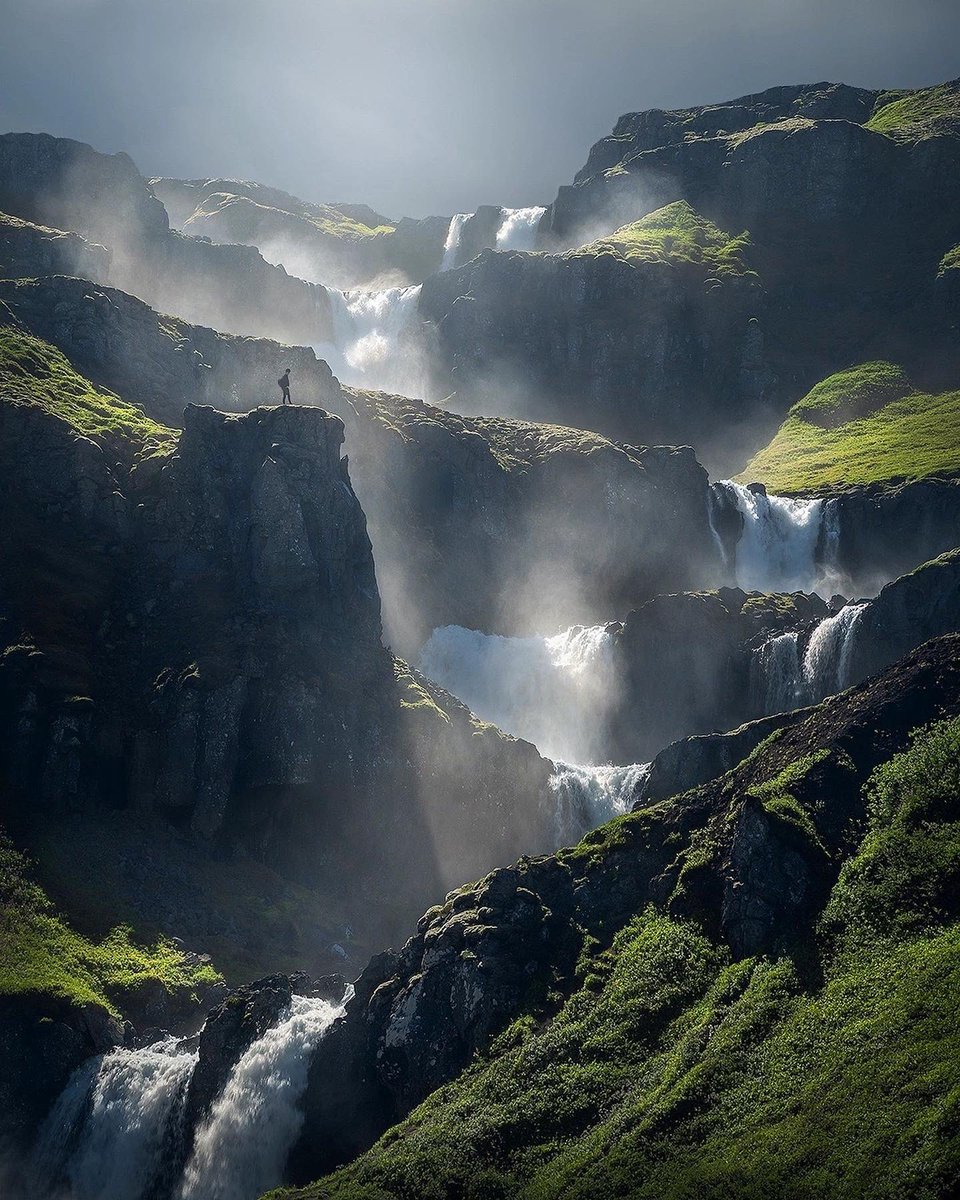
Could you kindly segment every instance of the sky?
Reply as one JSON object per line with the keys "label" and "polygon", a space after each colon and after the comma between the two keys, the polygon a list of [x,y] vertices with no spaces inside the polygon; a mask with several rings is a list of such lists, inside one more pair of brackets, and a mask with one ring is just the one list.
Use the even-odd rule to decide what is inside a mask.
{"label": "sky", "polygon": [[145,175],[256,179],[313,200],[366,202],[391,217],[471,211],[483,202],[519,207],[548,203],[584,162],[590,145],[608,132],[622,112],[720,101],[782,83],[838,80],[870,87],[916,87],[960,76],[960,2],[954,0],[326,0],[0,0],[0,130],[44,131],[85,141],[106,152],[127,151]]}

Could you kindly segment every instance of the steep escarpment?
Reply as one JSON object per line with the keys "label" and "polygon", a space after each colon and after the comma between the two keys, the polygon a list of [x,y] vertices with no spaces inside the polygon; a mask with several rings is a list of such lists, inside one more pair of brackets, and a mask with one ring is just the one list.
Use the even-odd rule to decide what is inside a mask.
{"label": "steep escarpment", "polygon": [[156,178],[150,181],[151,190],[164,202],[173,225],[189,237],[209,238],[212,242],[256,246],[267,261],[284,266],[294,276],[339,288],[357,288],[385,278],[394,284],[417,282],[440,267],[449,219],[431,216],[420,220],[404,218],[396,222],[361,204],[313,204],[261,184],[234,180],[181,180]]}
{"label": "steep escarpment", "polygon": [[[925,979],[952,978],[956,965],[950,858],[925,872],[923,846],[911,841],[912,813],[930,813],[923,837],[946,850],[955,834],[956,723],[943,725],[910,748],[913,729],[958,714],[957,638],[933,641],[860,687],[811,710],[715,782],[620,818],[556,857],[521,861],[447,897],[398,954],[378,957],[358,982],[356,996],[313,1060],[297,1173],[309,1174],[351,1158],[391,1123],[416,1110],[355,1165],[303,1194],[402,1195],[415,1178],[426,1179],[427,1194],[481,1194],[469,1180],[492,1181],[502,1194],[521,1194],[528,1183],[553,1196],[573,1177],[620,1179],[627,1162],[653,1162],[668,1179],[679,1163],[694,1171],[714,1162],[712,1133],[729,1137],[755,1069],[762,1077],[766,1052],[794,1057],[789,1021],[815,1020],[816,1008],[834,1015],[826,1030],[847,1024],[847,1007],[883,1027],[886,987],[908,988],[912,964],[940,955]],[[909,1055],[890,1067],[881,1120],[911,1109]],[[807,1071],[830,1072],[830,1034],[825,1045],[805,1037]],[[816,1170],[818,1142],[804,1129],[790,1147],[806,1170]],[[857,1155],[860,1123],[834,1134],[833,1159]],[[939,1058],[905,1016],[897,1025],[926,1064]],[[848,1071],[835,1084],[854,1114],[861,1083]],[[767,1163],[761,1146],[732,1191],[751,1195],[749,1171]],[[705,1030],[725,1030],[715,1048]],[[602,1149],[626,1139],[612,1159]]]}
{"label": "steep escarpment", "polygon": [[[45,881],[93,922],[114,903],[149,928],[217,944],[227,955],[266,964],[298,953],[320,963],[331,957],[338,919],[366,940],[381,917],[389,926],[455,879],[479,872],[514,846],[545,847],[548,764],[531,748],[478,725],[463,707],[404,678],[381,641],[379,595],[365,521],[340,458],[343,422],[316,408],[262,409],[234,418],[205,407],[188,407],[179,439],[88,384],[76,405],[56,408],[8,385],[4,403],[4,561],[12,564],[3,588],[3,712],[15,735],[4,744],[4,819],[14,834],[41,850]],[[118,870],[101,841],[106,830],[125,855],[149,840],[163,851]],[[102,894],[92,908],[71,844],[100,863]],[[12,331],[24,372],[36,374],[43,344]],[[250,942],[258,886],[277,892],[277,907],[261,915],[262,929]],[[227,925],[202,899],[207,885],[227,889]],[[285,915],[288,903],[319,918],[302,926]],[[236,879],[228,859],[251,863]],[[349,880],[348,899],[334,895]]]}
{"label": "steep escarpment", "polygon": [[153,312],[146,304],[115,290],[61,277],[0,282],[0,299],[34,335],[55,342],[82,373],[142,405],[159,420],[176,425],[187,402],[245,411],[273,395],[280,372],[290,365],[296,402],[319,405],[343,418],[352,477],[370,524],[390,639],[399,651],[414,654],[433,628],[447,623],[514,633],[614,616],[644,596],[719,578],[720,556],[710,531],[707,477],[690,451],[673,448],[629,448],[581,431],[508,420],[462,417],[419,401],[342,388],[312,350],[226,335]]}
{"label": "steep escarpment", "polygon": [[265,261],[252,246],[219,246],[185,237],[170,230],[166,212],[126,154],[103,155],[84,144],[43,134],[0,134],[0,211],[27,221],[76,233],[110,250],[109,282],[168,312],[221,329],[309,344],[323,324],[323,308],[318,318],[318,295],[313,287]]}
{"label": "steep escarpment", "polygon": [[[691,441],[710,467],[725,473],[742,465],[743,450],[763,445],[790,406],[814,384],[851,363],[885,357],[907,365],[921,390],[939,392],[956,384],[955,313],[941,263],[960,238],[955,216],[958,149],[956,105],[912,137],[898,137],[869,123],[872,103],[881,108],[884,97],[831,84],[771,91],[722,105],[680,112],[631,114],[597,147],[573,187],[563,188],[541,223],[540,246],[553,252],[519,260],[491,254],[425,285],[420,311],[437,326],[438,395],[456,390],[460,404],[491,407],[502,396],[523,395],[541,420],[547,413],[590,413],[580,421],[625,441]],[[659,253],[651,256],[652,226],[659,227]],[[730,270],[739,255],[750,272]],[[643,255],[624,252],[629,245],[646,247]]]}

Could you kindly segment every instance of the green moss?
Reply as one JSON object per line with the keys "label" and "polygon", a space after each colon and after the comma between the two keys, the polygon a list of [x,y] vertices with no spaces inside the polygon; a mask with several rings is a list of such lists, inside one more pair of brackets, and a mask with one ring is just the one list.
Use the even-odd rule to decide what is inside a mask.
{"label": "green moss", "polygon": [[647,215],[640,220],[622,227],[611,235],[570,252],[569,257],[611,255],[632,263],[662,263],[675,266],[697,266],[720,278],[735,276],[755,276],[746,263],[751,239],[746,231],[733,238],[696,212],[686,201],[678,201]]}
{"label": "green moss", "polygon": [[960,245],[957,245],[947,252],[943,257],[939,265],[938,273],[938,277],[943,277],[947,272],[956,270],[960,272]]}
{"label": "green moss", "polygon": [[394,659],[394,673],[400,692],[400,709],[449,724],[451,718],[436,702],[427,690],[416,681],[408,665],[400,659]]}
{"label": "green moss", "polygon": [[163,938],[150,948],[134,944],[129,927],[117,927],[100,942],[92,942],[74,931],[55,910],[40,887],[30,877],[26,860],[0,835],[0,995],[46,994],[81,1005],[94,1002],[117,1016],[124,1003],[144,985],[159,983],[170,992],[192,992],[200,985],[217,982],[221,977],[209,966],[189,965],[174,944]]}
{"label": "green moss", "polygon": [[744,481],[761,479],[773,490],[787,493],[960,472],[960,391],[931,394],[919,392],[899,368],[889,363],[873,362],[838,373],[822,382],[795,405],[771,442],[754,456],[738,478]]}
{"label": "green moss", "polygon": [[0,396],[4,401],[39,407],[69,422],[77,432],[90,438],[124,459],[137,450],[157,450],[171,448],[177,436],[174,431],[148,418],[141,408],[127,403],[112,393],[96,387],[76,372],[58,349],[13,327],[0,325]]}
{"label": "green moss", "polygon": [[960,87],[955,83],[950,83],[905,94],[880,105],[866,124],[868,129],[902,141],[917,141],[947,133],[956,133],[960,120]]}

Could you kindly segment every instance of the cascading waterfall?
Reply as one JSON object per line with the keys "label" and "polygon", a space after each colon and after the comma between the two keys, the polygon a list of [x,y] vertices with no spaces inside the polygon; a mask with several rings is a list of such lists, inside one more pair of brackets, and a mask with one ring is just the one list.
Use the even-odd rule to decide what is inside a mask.
{"label": "cascading waterfall", "polygon": [[851,685],[850,663],[855,643],[857,625],[867,603],[844,606],[838,613],[819,622],[812,632],[802,657],[799,653],[799,633],[792,631],[771,638],[755,651],[751,665],[753,698],[758,712],[770,714],[817,702]]}
{"label": "cascading waterfall", "polygon": [[184,1103],[197,1056],[172,1038],[141,1050],[117,1049],[84,1064],[76,1071],[41,1129],[33,1156],[34,1186],[30,1196],[44,1200],[152,1200],[157,1197],[185,1200],[252,1200],[282,1182],[286,1158],[303,1121],[298,1105],[306,1085],[311,1052],[343,1009],[320,999],[294,996],[287,1016],[252,1044],[236,1063],[223,1090],[194,1136],[192,1151],[180,1178],[176,1178],[184,1153]]}
{"label": "cascading waterfall", "polygon": [[409,396],[423,396],[426,379],[425,361],[416,337],[420,284],[371,292],[326,290],[331,307],[334,343],[318,343],[317,350],[329,363],[336,376],[345,384]]}
{"label": "cascading waterfall", "polygon": [[535,249],[539,223],[546,209],[540,205],[516,209],[502,209],[502,219],[496,235],[496,249],[502,251],[513,250],[530,252]]}
{"label": "cascading waterfall", "polygon": [[590,767],[557,762],[550,783],[555,803],[555,836],[558,845],[568,845],[577,842],[585,833],[609,820],[630,810],[638,790],[650,771],[651,763],[616,766]]}
{"label": "cascading waterfall", "polygon": [[303,1117],[298,1105],[306,1085],[311,1052],[343,1009],[320,999],[294,996],[288,1018],[267,1031],[238,1061],[223,1091],[196,1135],[192,1152],[176,1200],[253,1200],[281,1182],[288,1152],[302,1126]]}
{"label": "cascading waterfall", "polygon": [[743,517],[743,530],[735,549],[735,571],[737,584],[744,589],[768,592],[815,591],[822,585],[817,555],[824,504],[820,499],[796,499],[753,491],[742,485],[725,480],[714,486],[726,490]]}
{"label": "cascading waterfall", "polygon": [[475,714],[512,734],[533,742],[547,757],[568,762],[590,762],[602,757],[603,724],[617,682],[607,627],[573,627],[553,637],[502,637],[454,626],[436,628],[421,652],[419,668],[463,701]]}
{"label": "cascading waterfall", "polygon": [[475,214],[469,213],[457,213],[451,219],[444,247],[443,257],[440,269],[441,272],[451,269],[456,265],[456,260],[459,249],[463,226]]}
{"label": "cascading waterfall", "polygon": [[82,1064],[71,1078],[40,1131],[33,1156],[34,1192],[37,1197],[53,1196],[73,1200],[142,1200],[152,1195],[164,1181],[167,1163],[175,1160],[182,1133],[183,1107],[187,1085],[197,1060],[196,1052],[182,1052],[176,1039],[170,1039],[139,1050],[119,1048]]}

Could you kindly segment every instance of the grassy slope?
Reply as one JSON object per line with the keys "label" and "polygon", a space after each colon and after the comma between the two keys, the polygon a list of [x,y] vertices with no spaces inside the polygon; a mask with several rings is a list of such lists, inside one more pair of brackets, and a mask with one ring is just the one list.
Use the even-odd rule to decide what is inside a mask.
{"label": "grassy slope", "polygon": [[57,913],[39,886],[31,880],[26,860],[0,836],[0,996],[45,994],[80,1005],[94,1002],[116,1014],[139,988],[159,981],[168,991],[192,993],[199,985],[216,982],[220,977],[210,966],[189,965],[173,944],[160,938],[153,947],[136,946],[127,927],[118,927],[96,944],[80,935]]}
{"label": "grassy slope", "polygon": [[899,368],[886,362],[866,363],[828,377],[793,407],[772,441],[752,458],[739,478],[746,481],[759,479],[778,492],[793,492],[838,486],[916,478],[938,473],[953,474],[960,471],[960,390],[933,395],[919,392]]}
{"label": "grassy slope", "polygon": [[58,349],[11,326],[0,325],[0,400],[39,407],[66,420],[81,434],[121,456],[132,447],[160,449],[172,446],[177,433],[152,420],[138,407],[127,403],[112,393],[96,387],[76,372]]}
{"label": "grassy slope", "polygon": [[817,951],[822,974],[806,984],[790,959],[731,961],[694,928],[648,910],[619,935],[612,948],[583,965],[583,986],[545,1028],[521,1018],[460,1079],[440,1089],[353,1165],[297,1194],[334,1199],[499,1200],[627,1196],[673,1200],[709,1197],[937,1197],[954,1193],[960,1175],[960,720],[923,730],[910,750],[878,768],[869,784],[872,819],[859,851],[841,873],[822,922]]}
{"label": "grassy slope", "polygon": [[656,263],[704,267],[717,276],[742,276],[752,274],[746,262],[750,239],[746,231],[733,238],[698,213],[685,201],[678,201],[649,214],[640,220],[622,227],[609,236],[569,252],[569,257],[612,255],[632,263]]}
{"label": "grassy slope", "polygon": [[894,97],[887,103],[880,103],[865,127],[901,141],[917,141],[946,132],[956,131],[960,122],[960,87],[956,81]]}

